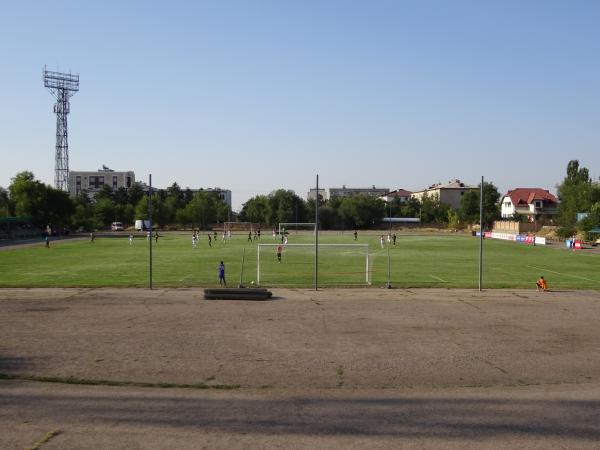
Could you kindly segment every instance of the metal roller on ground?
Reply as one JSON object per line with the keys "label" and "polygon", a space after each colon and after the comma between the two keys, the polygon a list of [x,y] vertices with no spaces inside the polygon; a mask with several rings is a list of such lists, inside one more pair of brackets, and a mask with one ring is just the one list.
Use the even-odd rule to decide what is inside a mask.
{"label": "metal roller on ground", "polygon": [[266,300],[272,298],[272,292],[271,292],[264,288],[211,288],[209,289],[204,289],[204,299],[209,300]]}

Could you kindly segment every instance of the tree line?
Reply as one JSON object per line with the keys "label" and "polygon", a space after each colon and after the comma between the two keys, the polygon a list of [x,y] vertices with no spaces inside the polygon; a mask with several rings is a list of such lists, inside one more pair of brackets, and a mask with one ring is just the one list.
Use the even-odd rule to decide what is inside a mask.
{"label": "tree line", "polygon": [[[406,202],[394,199],[386,203],[382,199],[364,195],[340,198],[336,197],[325,200],[319,197],[319,223],[321,229],[362,229],[380,226],[386,217],[419,218],[421,223],[448,226],[458,228],[479,222],[479,190],[473,190],[465,193],[461,200],[461,207],[457,210],[453,210],[448,205],[441,203],[437,197],[425,196],[421,199],[411,198]],[[280,189],[269,195],[259,195],[247,200],[239,214],[240,220],[276,226],[279,222],[314,222],[316,201],[312,200],[304,201],[292,191]],[[492,183],[484,183],[484,222],[489,225],[500,216],[498,201],[500,194]]]}
{"label": "tree line", "polygon": [[[106,184],[92,199],[84,194],[73,199],[66,192],[58,190],[35,179],[34,174],[25,170],[14,177],[8,189],[0,188],[0,217],[28,217],[37,227],[44,228],[49,224],[53,230],[73,229],[94,230],[108,227],[113,222],[121,222],[125,224],[133,224],[136,219],[144,219],[148,218],[149,197],[140,184],[136,183],[128,189],[122,187],[114,191]],[[152,221],[162,228],[175,224],[183,227],[206,228],[216,223],[226,221],[230,216],[229,206],[214,192],[210,191],[193,192],[189,189],[182,189],[174,182],[168,189],[153,190],[152,201]]]}
{"label": "tree line", "polygon": [[[33,173],[26,171],[16,174],[7,190],[0,187],[0,217],[25,216],[42,229],[50,223],[54,229],[68,228],[89,230],[105,228],[115,221],[131,224],[137,219],[147,218],[149,197],[138,182],[128,189],[120,188],[114,191],[106,184],[93,200],[84,194],[72,200],[67,193],[53,188],[35,179]],[[227,204],[214,192],[182,189],[176,182],[166,189],[154,190],[152,200],[153,222],[162,227],[177,227],[205,229],[222,222],[236,220],[255,223],[267,227],[275,227],[282,222],[314,222],[316,201],[302,199],[291,190],[279,189],[268,195],[257,195],[245,202],[239,214],[231,212]],[[341,198],[319,199],[319,220],[321,229],[363,229],[381,226],[385,217],[419,218],[422,224],[433,224],[457,229],[479,223],[480,189],[473,189],[462,195],[460,207],[455,210],[440,202],[438,198],[425,196],[420,200],[412,198],[405,202],[395,199],[387,203],[378,198],[363,195]],[[600,184],[592,182],[587,168],[579,166],[577,159],[568,162],[565,179],[557,186],[559,202],[557,218],[560,235],[569,236],[577,232],[586,232],[600,226]],[[500,194],[493,183],[485,182],[483,186],[483,220],[485,228],[490,229],[494,221],[500,219]],[[577,213],[588,213],[584,219],[577,221]]]}

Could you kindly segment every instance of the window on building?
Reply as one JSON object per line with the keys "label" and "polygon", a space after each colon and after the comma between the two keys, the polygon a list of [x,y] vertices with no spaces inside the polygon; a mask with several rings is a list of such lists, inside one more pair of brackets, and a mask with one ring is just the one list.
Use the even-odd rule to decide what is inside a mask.
{"label": "window on building", "polygon": [[130,188],[131,186],[131,178],[129,175],[126,179],[126,184],[127,188]]}
{"label": "window on building", "polygon": [[117,176],[113,176],[112,179],[112,186],[115,191],[117,188]]}
{"label": "window on building", "polygon": [[90,176],[89,179],[89,187],[92,188],[97,189],[101,188],[104,183],[104,177],[102,176]]}

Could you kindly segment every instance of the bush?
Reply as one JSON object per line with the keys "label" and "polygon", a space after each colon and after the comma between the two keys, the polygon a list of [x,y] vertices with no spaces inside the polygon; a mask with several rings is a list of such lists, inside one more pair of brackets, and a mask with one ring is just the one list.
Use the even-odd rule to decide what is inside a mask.
{"label": "bush", "polygon": [[571,226],[566,226],[562,227],[559,227],[556,231],[557,235],[561,238],[568,238],[573,236],[576,232],[575,228]]}

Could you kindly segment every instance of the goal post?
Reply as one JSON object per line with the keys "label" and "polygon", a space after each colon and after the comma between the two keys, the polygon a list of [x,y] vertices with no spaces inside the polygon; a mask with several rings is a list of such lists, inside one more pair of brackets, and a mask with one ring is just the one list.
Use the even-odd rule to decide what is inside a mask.
{"label": "goal post", "polygon": [[[315,244],[257,244],[257,268],[256,281],[257,285],[268,285],[309,286],[314,282],[315,254]],[[342,286],[370,285],[369,244],[318,244],[319,261],[318,266],[319,285]],[[281,249],[281,260],[277,257],[278,249]]]}
{"label": "goal post", "polygon": [[285,230],[290,230],[291,228],[295,228],[297,232],[298,228],[298,227],[302,227],[303,229],[311,231],[314,233],[315,227],[315,223],[296,223],[298,222],[283,223],[283,222],[278,224],[278,234],[282,234]]}

